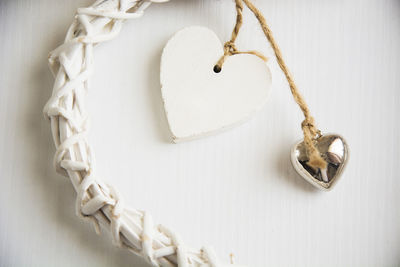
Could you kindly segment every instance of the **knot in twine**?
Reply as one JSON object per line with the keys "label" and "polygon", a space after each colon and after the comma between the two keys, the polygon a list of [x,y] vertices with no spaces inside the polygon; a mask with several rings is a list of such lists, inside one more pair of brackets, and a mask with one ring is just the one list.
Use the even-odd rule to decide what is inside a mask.
{"label": "knot in twine", "polygon": [[309,159],[307,163],[310,167],[324,169],[327,167],[327,163],[321,156],[315,144],[319,137],[321,137],[321,132],[315,127],[314,122],[314,118],[310,116],[311,117],[306,117],[304,121],[302,123],[302,128],[304,136],[304,142],[306,146]]}
{"label": "knot in twine", "polygon": [[224,44],[224,54],[219,60],[215,66],[214,71],[218,73],[222,70],[222,66],[227,58],[230,56],[240,54],[249,54],[254,55],[266,62],[269,59],[266,57],[261,53],[257,51],[239,51],[236,46],[233,39]]}
{"label": "knot in twine", "polygon": [[305,118],[301,125],[303,131],[304,141],[309,159],[307,163],[309,166],[315,169],[324,169],[327,167],[327,163],[320,154],[316,146],[316,142],[321,135],[321,131],[316,128],[314,120],[304,99],[300,93],[288,68],[284,60],[280,49],[276,42],[270,29],[262,13],[252,4],[250,0],[235,0],[237,16],[235,26],[230,40],[224,44],[224,55],[219,60],[215,66],[213,71],[220,72],[223,64],[227,57],[232,55],[244,53],[256,55],[265,61],[268,59],[260,53],[256,51],[241,52],[236,49],[235,42],[243,22],[243,2],[254,15],[258,21],[266,38],[270,43],[276,57],[277,62],[284,74],[288,82],[293,98],[300,108]]}
{"label": "knot in twine", "polygon": [[311,117],[306,117],[303,121],[301,125],[303,130],[305,129],[309,131],[311,135],[314,139],[318,139],[321,135],[320,129],[319,131],[315,126],[315,122],[314,118],[310,116]]}
{"label": "knot in twine", "polygon": [[230,41],[229,41],[224,44],[224,54],[227,54],[232,55],[238,51],[234,42]]}
{"label": "knot in twine", "polygon": [[238,54],[249,54],[254,55],[265,61],[269,59],[266,57],[261,53],[257,51],[239,51],[236,47],[235,42],[239,33],[241,27],[243,23],[243,5],[242,1],[236,0],[236,13],[237,11],[236,23],[233,31],[231,37],[231,39],[224,44],[224,54],[219,60],[215,66],[214,71],[218,73],[222,70],[222,66],[224,63],[227,57]]}

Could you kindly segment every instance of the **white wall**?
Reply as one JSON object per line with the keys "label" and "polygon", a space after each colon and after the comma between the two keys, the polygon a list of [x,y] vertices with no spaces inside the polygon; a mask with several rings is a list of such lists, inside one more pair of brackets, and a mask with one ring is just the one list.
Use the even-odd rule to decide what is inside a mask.
{"label": "white wall", "polygon": [[[290,146],[301,137],[301,114],[291,98],[288,86],[275,62],[271,62],[274,82],[269,102],[250,122],[217,136],[177,145],[170,144],[167,125],[160,96],[159,79],[159,61],[162,48],[172,33],[185,26],[202,25],[212,28],[223,41],[230,36],[235,16],[233,1],[196,1],[172,0],[169,4],[152,5],[141,20],[127,22],[119,38],[96,48],[95,57],[96,66],[89,98],[92,127],[90,139],[96,153],[98,170],[101,178],[118,187],[129,206],[150,211],[156,221],[177,230],[188,244],[194,247],[211,244],[224,260],[233,251],[238,262],[252,267],[273,266],[398,266],[400,262],[400,193],[399,154],[400,74],[400,4],[399,0],[329,1],[307,0],[283,0],[255,1],[267,18],[286,59],[322,131],[339,133],[347,138],[351,152],[349,164],[338,186],[328,193],[316,191],[293,171],[289,158]],[[50,96],[53,80],[46,62],[48,52],[61,43],[77,7],[90,5],[88,0],[63,1],[59,0],[0,1],[0,232],[0,266],[147,266],[130,253],[112,247],[109,236],[96,236],[92,228],[74,215],[74,191],[69,181],[55,173],[51,163],[54,151],[48,123],[41,114],[42,107]],[[238,41],[239,48],[260,50],[271,56],[271,51],[256,22],[246,11],[245,25]],[[111,136],[118,136],[117,141],[111,141]]]}

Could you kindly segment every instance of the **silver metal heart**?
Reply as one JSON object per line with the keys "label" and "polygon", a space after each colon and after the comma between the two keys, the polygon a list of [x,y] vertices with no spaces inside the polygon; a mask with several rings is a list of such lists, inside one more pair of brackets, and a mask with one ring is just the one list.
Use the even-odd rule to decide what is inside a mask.
{"label": "silver metal heart", "polygon": [[348,147],[346,141],[340,135],[332,134],[327,134],[320,137],[316,140],[316,146],[319,151],[328,164],[326,169],[315,169],[309,166],[307,163],[309,159],[307,155],[305,144],[302,140],[293,147],[291,153],[291,160],[294,167],[298,174],[313,185],[322,190],[330,190],[340,177],[348,160]]}

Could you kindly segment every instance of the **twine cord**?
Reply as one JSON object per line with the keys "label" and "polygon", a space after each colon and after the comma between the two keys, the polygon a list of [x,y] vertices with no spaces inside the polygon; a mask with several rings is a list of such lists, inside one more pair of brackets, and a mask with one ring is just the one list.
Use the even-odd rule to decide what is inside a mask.
{"label": "twine cord", "polygon": [[[249,53],[247,52],[238,52],[235,46],[235,42],[243,22],[243,2],[255,16],[259,23],[276,56],[277,62],[284,74],[288,82],[293,98],[300,108],[305,118],[301,125],[304,137],[304,142],[306,146],[307,152],[309,158],[308,165],[316,169],[324,169],[327,167],[327,163],[321,156],[314,142],[321,136],[321,132],[316,128],[314,120],[307,105],[298,88],[283,58],[282,53],[273,36],[272,32],[267,23],[266,20],[262,14],[254,5],[250,0],[235,0],[237,16],[235,26],[232,35],[231,40],[225,43],[224,48],[224,54],[218,62],[216,66],[222,69],[222,65],[227,57],[239,53]],[[254,54],[253,50],[250,54]],[[259,52],[256,52],[258,57]]]}
{"label": "twine cord", "polygon": [[269,59],[266,57],[261,53],[257,51],[251,50],[253,51],[239,51],[236,46],[235,43],[237,37],[239,33],[241,27],[243,23],[243,3],[240,1],[236,1],[236,13],[237,11],[236,23],[233,31],[231,37],[231,39],[224,44],[224,53],[223,55],[216,64],[214,68],[214,71],[218,73],[222,70],[222,66],[227,58],[230,56],[240,54],[249,54],[257,56],[263,60],[263,61],[267,61]]}

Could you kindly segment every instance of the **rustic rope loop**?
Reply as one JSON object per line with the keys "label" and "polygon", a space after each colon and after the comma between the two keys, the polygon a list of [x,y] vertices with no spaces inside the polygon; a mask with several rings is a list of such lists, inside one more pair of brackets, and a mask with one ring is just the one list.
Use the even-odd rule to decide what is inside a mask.
{"label": "rustic rope loop", "polygon": [[231,55],[236,52],[238,51],[234,42],[230,41],[229,41],[224,44],[224,48],[225,54],[231,54]]}
{"label": "rustic rope loop", "polygon": [[302,121],[301,126],[303,129],[306,128],[309,130],[313,138],[314,137],[315,137],[318,130],[316,129],[315,122],[314,118],[310,116],[306,118]]}
{"label": "rustic rope loop", "polygon": [[237,14],[235,27],[232,32],[231,40],[225,44],[229,49],[225,49],[224,54],[215,66],[221,71],[222,65],[228,56],[240,53],[244,53],[253,54],[261,58],[265,57],[257,51],[243,52],[231,51],[232,48],[236,49],[234,45],[243,23],[243,2],[254,15],[258,21],[275,54],[277,61],[287,80],[293,97],[303,113],[305,118],[301,125],[304,136],[304,140],[309,157],[309,160],[307,164],[314,168],[326,169],[327,165],[326,161],[321,156],[313,141],[320,137],[321,133],[315,126],[314,119],[311,115],[308,107],[304,99],[300,93],[288,68],[283,58],[281,50],[276,42],[270,29],[263,15],[254,5],[250,0],[235,0]]}

